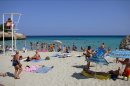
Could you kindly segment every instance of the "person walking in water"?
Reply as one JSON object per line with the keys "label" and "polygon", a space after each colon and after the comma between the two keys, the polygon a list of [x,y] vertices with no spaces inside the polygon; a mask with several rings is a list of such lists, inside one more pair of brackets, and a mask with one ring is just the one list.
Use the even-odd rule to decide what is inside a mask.
{"label": "person walking in water", "polygon": [[15,70],[14,75],[15,80],[16,79],[20,79],[19,75],[21,74],[22,70],[22,63],[21,65],[20,60],[19,51],[16,51],[16,53],[13,57],[12,64],[13,65]]}

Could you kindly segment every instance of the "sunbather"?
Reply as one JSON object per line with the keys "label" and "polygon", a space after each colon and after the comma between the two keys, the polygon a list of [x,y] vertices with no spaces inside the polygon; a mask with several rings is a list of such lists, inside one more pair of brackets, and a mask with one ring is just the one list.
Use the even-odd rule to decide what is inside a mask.
{"label": "sunbather", "polygon": [[119,66],[118,70],[113,71],[113,70],[108,71],[108,72],[111,76],[111,79],[116,80],[120,74],[120,68]]}
{"label": "sunbather", "polygon": [[27,61],[36,60],[40,60],[41,58],[39,53],[38,52],[37,50],[36,53],[33,57],[29,57],[29,55],[26,60]]}
{"label": "sunbather", "polygon": [[83,70],[87,73],[93,75],[91,76],[95,77],[95,75],[102,75],[100,76],[107,75],[111,77],[108,77],[112,79],[115,80],[118,78],[119,75],[120,69],[119,67],[118,70],[114,70],[116,71],[111,70],[107,72],[99,72],[93,71],[89,69],[84,68]]}
{"label": "sunbather", "polygon": [[34,60],[32,59],[36,60],[40,60],[41,58],[39,53],[38,52],[37,50],[36,53],[31,59]]}

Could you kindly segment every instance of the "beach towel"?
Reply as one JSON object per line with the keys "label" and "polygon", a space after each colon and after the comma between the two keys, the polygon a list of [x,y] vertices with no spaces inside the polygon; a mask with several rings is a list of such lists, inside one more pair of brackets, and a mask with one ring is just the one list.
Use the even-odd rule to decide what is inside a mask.
{"label": "beach towel", "polygon": [[56,53],[50,57],[57,57],[61,55],[59,53]]}
{"label": "beach towel", "polygon": [[54,67],[48,67],[44,66],[39,68],[34,72],[39,73],[46,73],[52,69]]}
{"label": "beach towel", "polygon": [[45,59],[42,59],[38,60],[31,60],[31,62],[40,62],[44,60]]}
{"label": "beach towel", "polygon": [[105,80],[110,79],[110,74],[104,73],[104,74],[96,72],[92,73],[87,72],[83,70],[81,73],[83,75],[89,78],[94,78],[102,80]]}
{"label": "beach towel", "polygon": [[35,66],[26,66],[23,70],[26,72],[39,73],[46,73],[52,69],[53,67],[54,66],[50,67],[42,66],[43,67]]}
{"label": "beach towel", "polygon": [[39,52],[48,52],[48,50],[36,50]]}
{"label": "beach towel", "polygon": [[24,71],[29,72],[34,72],[40,67],[36,66],[26,66],[24,69]]}
{"label": "beach towel", "polygon": [[71,57],[70,53],[57,53],[53,55],[50,57],[55,57],[62,58]]}

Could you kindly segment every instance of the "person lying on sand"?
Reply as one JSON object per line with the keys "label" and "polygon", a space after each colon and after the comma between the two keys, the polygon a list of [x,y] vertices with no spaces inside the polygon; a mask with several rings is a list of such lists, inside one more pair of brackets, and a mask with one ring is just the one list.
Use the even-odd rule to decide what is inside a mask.
{"label": "person lying on sand", "polygon": [[111,76],[111,79],[116,80],[120,74],[120,68],[119,66],[118,70],[113,71],[113,70],[108,71],[108,72]]}
{"label": "person lying on sand", "polygon": [[115,70],[111,70],[107,72],[99,72],[93,71],[89,69],[84,68],[83,70],[87,73],[91,74],[91,75],[95,76],[95,74],[98,75],[108,75],[109,74],[111,79],[116,80],[120,74],[120,68],[119,66],[118,70],[113,71]]}

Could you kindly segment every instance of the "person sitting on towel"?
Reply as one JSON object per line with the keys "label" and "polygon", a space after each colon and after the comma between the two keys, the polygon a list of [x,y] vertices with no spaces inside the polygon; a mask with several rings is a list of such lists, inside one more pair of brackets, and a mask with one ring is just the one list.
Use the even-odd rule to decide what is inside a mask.
{"label": "person sitting on towel", "polygon": [[29,57],[29,55],[25,61],[38,60],[42,59],[41,58],[39,53],[38,52],[37,50],[36,53],[33,57]]}
{"label": "person sitting on towel", "polygon": [[36,60],[40,60],[41,58],[39,53],[38,52],[37,50],[36,53],[31,59],[34,60],[32,59]]}

